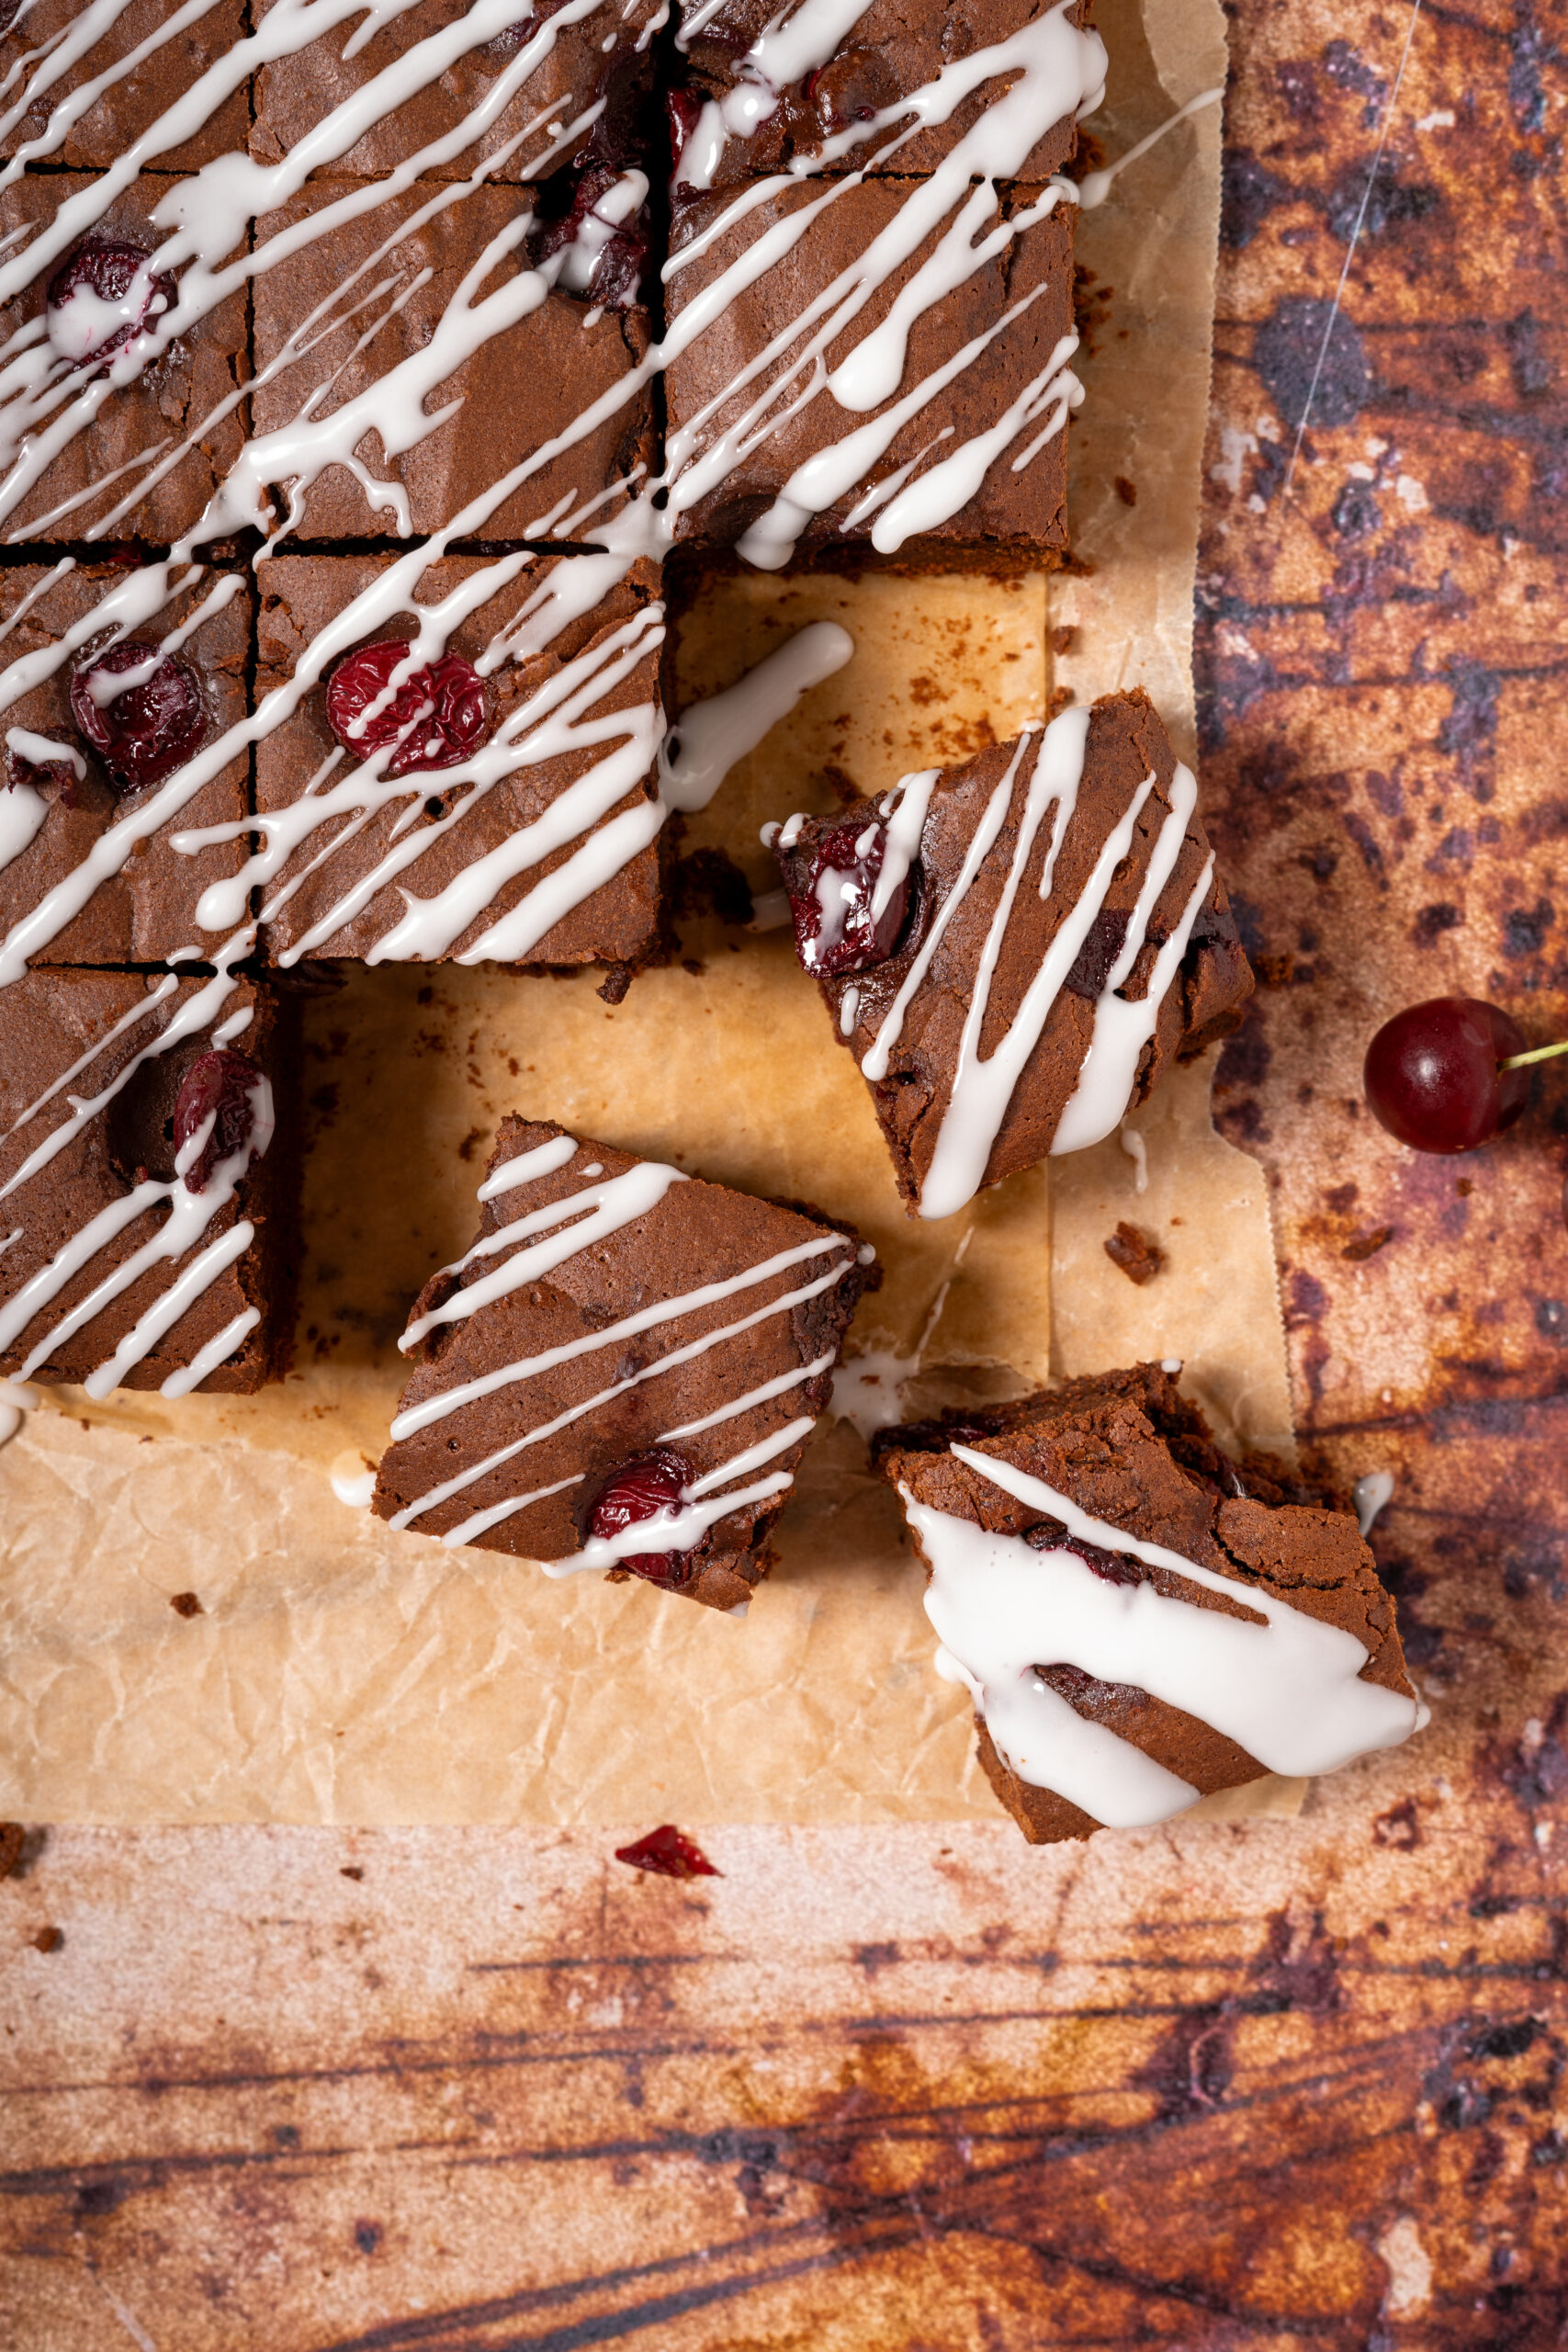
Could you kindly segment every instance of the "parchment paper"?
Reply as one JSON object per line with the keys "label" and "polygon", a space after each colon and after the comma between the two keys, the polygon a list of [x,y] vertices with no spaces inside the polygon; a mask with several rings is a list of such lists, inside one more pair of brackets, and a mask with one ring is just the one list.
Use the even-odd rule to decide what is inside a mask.
{"label": "parchment paper", "polygon": [[[682,924],[683,961],[638,978],[622,1006],[606,1007],[593,983],[416,967],[364,972],[308,1010],[308,1263],[296,1372],[254,1399],[51,1396],[0,1456],[0,1810],[62,1821],[468,1823],[956,1820],[997,1812],[974,1764],[967,1703],[931,1671],[932,1642],[896,1507],[847,1421],[819,1428],[778,1532],[779,1565],[741,1623],[630,1583],[547,1582],[525,1563],[399,1534],[335,1498],[328,1472],[379,1453],[403,1369],[394,1345],[413,1291],[472,1237],[475,1191],[498,1117],[513,1107],[756,1190],[814,1200],[861,1227],[887,1268],[851,1336],[914,1410],[1150,1354],[1179,1354],[1224,1428],[1261,1442],[1289,1443],[1289,1413],[1263,1176],[1209,1126],[1207,1065],[1173,1080],[1142,1115],[1149,1190],[1120,1143],[1011,1181],[940,1226],[906,1220],[863,1084],[781,933],[743,935],[708,918]],[[1053,682],[1081,695],[1145,682],[1190,754],[1190,607],[1217,210],[1218,122],[1214,112],[1174,132],[1083,225],[1083,257],[1117,297],[1077,432],[1076,544],[1089,569],[1065,582],[745,577],[714,582],[681,634],[682,695],[716,692],[807,620],[842,619],[858,653],[736,771],[685,846],[723,845],[761,888],[773,881],[756,833],[764,819],[832,805],[831,767],[867,791],[1005,737],[1044,708]],[[1101,136],[1113,155],[1224,71],[1223,21],[1212,0],[1106,0],[1100,12],[1115,62]],[[1119,1216],[1144,1226],[1169,1252],[1166,1271],[1136,1290],[1102,1250]],[[1209,1802],[1210,1811],[1293,1810],[1299,1784],[1269,1782]],[[1076,630],[1053,673],[1047,631]],[[1137,502],[1089,486],[1121,472]]]}

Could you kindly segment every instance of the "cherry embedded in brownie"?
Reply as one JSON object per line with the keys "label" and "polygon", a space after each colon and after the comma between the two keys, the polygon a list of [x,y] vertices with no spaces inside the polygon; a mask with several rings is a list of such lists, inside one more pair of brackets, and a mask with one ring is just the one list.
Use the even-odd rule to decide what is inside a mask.
{"label": "cherry embedded in brownie", "polygon": [[1307,1498],[1286,1467],[1269,1455],[1227,1455],[1169,1373],[1145,1364],[1084,1379],[993,1410],[883,1431],[875,1446],[929,1572],[926,1606],[942,1645],[942,1671],[969,1687],[976,1704],[980,1761],[997,1793],[1032,1843],[1086,1837],[1100,1826],[1150,1826],[1211,1792],[1274,1773],[1309,1776],[1404,1740],[1426,1720],[1404,1662],[1393,1610],[1352,1515]]}
{"label": "cherry embedded in brownie", "polygon": [[745,1603],[768,1567],[768,1539],[815,1421],[827,1401],[845,1330],[859,1296],[878,1279],[868,1247],[813,1209],[741,1193],[538,1122],[507,1117],[480,1191],[484,1216],[473,1249],[424,1286],[401,1344],[417,1360],[379,1469],[374,1508],[396,1527],[540,1560],[554,1575],[602,1568],[731,1611]]}
{"label": "cherry embedded in brownie", "polygon": [[[669,93],[677,203],[694,174],[698,187],[726,188],[773,172],[930,174],[1010,93],[1028,105],[1027,78],[1044,85],[1012,175],[1042,182],[1073,162],[1078,113],[1090,111],[1105,59],[1082,0],[953,0],[941,7],[898,0],[870,0],[848,26],[799,6],[779,8],[773,0],[722,0],[722,6],[683,6],[676,42],[682,61]],[[1061,93],[1077,86],[1085,92],[1081,107],[1061,106]],[[944,85],[962,80],[964,93],[950,103]]]}
{"label": "cherry embedded in brownie", "polygon": [[820,819],[793,818],[773,836],[804,967],[818,978],[837,1038],[851,1048],[867,1080],[906,1201],[925,1218],[954,1215],[977,1191],[1047,1157],[1099,1142],[1146,1095],[1169,1059],[1187,1060],[1236,1026],[1253,981],[1197,810],[1195,780],[1176,759],[1154,707],[1141,692],[1112,695],[983,752],[954,771],[910,775],[891,792]]}
{"label": "cherry embedded in brownie", "polygon": [[[282,556],[260,566],[257,696],[285,695],[312,645],[359,602],[365,628],[258,745],[255,806],[269,849],[262,892],[263,945],[269,957],[467,959],[558,967],[597,962],[634,972],[660,944],[663,813],[657,793],[662,609],[656,566],[595,553],[556,560],[517,555],[439,560],[425,566],[412,599],[386,592],[395,577],[391,557]],[[410,637],[440,606],[448,617],[426,661],[411,662]]]}
{"label": "cherry embedded in brownie", "polygon": [[[247,364],[247,303],[244,287],[221,283],[222,253],[210,255],[219,282],[179,332],[174,332],[186,274],[183,266],[153,269],[152,259],[175,228],[174,212],[198,182],[149,170],[117,193],[93,175],[70,172],[26,173],[0,190],[1,270],[8,294],[0,303],[0,336],[28,341],[28,367],[12,371],[0,401],[0,523],[8,537],[76,542],[91,537],[172,543],[195,526],[244,447],[240,396]],[[84,213],[83,230],[62,240],[55,221]]]}
{"label": "cherry embedded in brownie", "polygon": [[220,974],[184,977],[59,969],[30,972],[0,994],[0,1218],[11,1238],[0,1254],[0,1375],[83,1384],[96,1396],[117,1387],[247,1392],[283,1374],[291,1344],[297,1252],[298,1132],[295,1007],[249,980]]}
{"label": "cherry embedded in brownie", "polygon": [[[0,865],[0,940],[36,964],[99,965],[152,962],[216,946],[197,919],[205,891],[242,869],[249,801],[247,753],[242,745],[212,778],[186,789],[178,771],[245,718],[253,594],[243,573],[205,573],[164,597],[157,569],[28,565],[0,572],[0,833],[10,854]],[[175,844],[210,829],[210,839]]]}

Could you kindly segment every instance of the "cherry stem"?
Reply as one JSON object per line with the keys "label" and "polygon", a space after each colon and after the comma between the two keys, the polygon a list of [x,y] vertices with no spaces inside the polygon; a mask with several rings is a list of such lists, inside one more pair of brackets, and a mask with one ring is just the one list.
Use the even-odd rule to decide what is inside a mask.
{"label": "cherry stem", "polygon": [[1556,1043],[1528,1051],[1502,1061],[1499,1065],[1500,1069],[1510,1070],[1543,1061],[1568,1052],[1568,1038]]}

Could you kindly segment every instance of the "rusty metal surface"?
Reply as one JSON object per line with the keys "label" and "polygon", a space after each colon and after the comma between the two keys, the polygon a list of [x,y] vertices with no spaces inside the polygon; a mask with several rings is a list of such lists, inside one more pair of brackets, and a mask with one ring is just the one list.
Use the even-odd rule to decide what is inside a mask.
{"label": "rusty metal surface", "polygon": [[1568,1901],[1562,1865],[1568,1795],[1568,1240],[1559,1221],[1568,1084],[1549,1073],[1527,1125],[1462,1164],[1403,1155],[1357,1109],[1364,1037],[1399,1002],[1456,986],[1498,996],[1537,1040],[1568,1031],[1568,796],[1560,754],[1567,585],[1562,6],[1354,12],[1248,0],[1237,12],[1199,657],[1207,804],[1269,983],[1222,1069],[1223,1122],[1271,1171],[1302,1431],[1342,1476],[1386,1465],[1399,1482],[1376,1539],[1436,1720],[1419,1747],[1323,1784],[1300,1822],[1195,1826],[1032,1855],[996,1832],[724,1833],[701,1888],[636,1880],[579,1835],[59,1832],[0,1891],[6,2108],[0,2133],[0,2341],[33,2352],[112,2346],[561,2352],[607,2343],[691,2352],[728,2347],[1215,2347],[1215,2352],[1440,2352],[1568,2345]]}

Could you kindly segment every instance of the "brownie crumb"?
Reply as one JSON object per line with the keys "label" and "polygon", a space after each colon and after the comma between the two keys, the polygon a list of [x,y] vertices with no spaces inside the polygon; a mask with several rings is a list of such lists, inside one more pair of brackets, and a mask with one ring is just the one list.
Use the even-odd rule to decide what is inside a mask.
{"label": "brownie crumb", "polygon": [[365,1874],[362,1866],[352,1865],[340,1867],[340,1875],[354,1882],[362,1882]]}
{"label": "brownie crumb", "polygon": [[1077,625],[1064,625],[1054,629],[1051,633],[1050,641],[1052,652],[1058,658],[1066,656],[1073,648],[1078,635]]}
{"label": "brownie crumb", "polygon": [[8,1821],[0,1823],[0,1882],[13,1875],[21,1860],[26,1840],[26,1834],[22,1824]]}
{"label": "brownie crumb", "polygon": [[623,1001],[629,989],[633,974],[631,967],[625,965],[617,965],[610,968],[606,978],[596,992],[606,1004],[615,1007]]}
{"label": "brownie crumb", "polygon": [[469,1130],[457,1148],[457,1157],[466,1163],[471,1160],[476,1148],[487,1139],[489,1131],[483,1127],[474,1127]]}
{"label": "brownie crumb", "polygon": [[1135,1284],[1142,1286],[1153,1279],[1166,1263],[1166,1252],[1153,1238],[1139,1228],[1124,1221],[1119,1221],[1114,1233],[1103,1245],[1106,1253],[1116,1266]]}
{"label": "brownie crumb", "polygon": [[49,1925],[40,1928],[31,1939],[32,1947],[43,1955],[51,1954],[62,1947],[65,1939],[62,1929],[55,1926]]}
{"label": "brownie crumb", "polygon": [[1119,497],[1124,504],[1130,508],[1136,506],[1138,494],[1135,484],[1126,477],[1119,475],[1114,478],[1114,487]]}
{"label": "brownie crumb", "polygon": [[176,1614],[185,1619],[191,1619],[205,1613],[202,1603],[193,1591],[185,1591],[171,1597],[170,1605]]}

